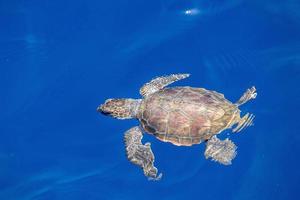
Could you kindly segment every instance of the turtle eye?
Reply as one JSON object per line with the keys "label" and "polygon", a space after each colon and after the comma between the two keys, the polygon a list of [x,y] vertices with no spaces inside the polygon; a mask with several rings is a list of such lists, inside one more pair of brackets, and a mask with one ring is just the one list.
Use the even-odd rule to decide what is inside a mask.
{"label": "turtle eye", "polygon": [[124,105],[124,103],[125,103],[123,99],[109,99],[107,103],[109,106],[114,106],[119,107]]}
{"label": "turtle eye", "polygon": [[110,105],[112,103],[113,99],[107,99],[103,105]]}

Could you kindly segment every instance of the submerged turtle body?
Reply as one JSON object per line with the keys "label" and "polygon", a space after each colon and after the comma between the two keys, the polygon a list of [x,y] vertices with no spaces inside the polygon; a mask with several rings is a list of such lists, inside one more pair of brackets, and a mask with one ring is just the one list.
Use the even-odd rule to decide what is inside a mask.
{"label": "submerged turtle body", "polygon": [[193,144],[198,144],[203,141],[206,141],[229,126],[235,115],[240,112],[237,106],[225,99],[223,95],[214,91],[210,91],[202,88],[182,87],[175,87],[161,90],[147,97],[142,101],[137,118],[139,119],[143,128],[148,132],[153,134],[160,140],[170,142],[176,145],[180,145],[189,146]]}
{"label": "submerged turtle body", "polygon": [[142,168],[146,176],[150,179],[159,180],[162,174],[157,174],[158,170],[154,165],[154,156],[149,142],[142,144],[143,131],[153,135],[160,140],[166,142],[170,142],[179,146],[189,146],[203,142],[206,142],[205,158],[209,158],[222,164],[229,165],[236,155],[236,145],[229,139],[222,140],[218,139],[216,135],[220,133],[225,129],[229,129],[236,125],[231,132],[238,132],[248,126],[252,125],[254,115],[248,113],[241,118],[240,113],[239,106],[256,97],[256,91],[255,87],[249,88],[235,104],[225,99],[224,95],[214,91],[207,90],[203,88],[181,87],[165,88],[170,84],[174,82],[188,77],[190,74],[175,74],[167,76],[159,77],[147,83],[139,90],[144,99],[107,99],[104,104],[100,105],[97,110],[103,114],[111,116],[120,119],[139,119],[141,126],[136,126],[125,132],[125,142],[126,152],[128,160]]}

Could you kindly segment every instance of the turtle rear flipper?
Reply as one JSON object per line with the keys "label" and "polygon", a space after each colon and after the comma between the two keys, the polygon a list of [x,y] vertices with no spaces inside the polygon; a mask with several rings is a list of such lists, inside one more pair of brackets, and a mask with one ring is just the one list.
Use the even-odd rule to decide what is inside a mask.
{"label": "turtle rear flipper", "polygon": [[255,99],[257,95],[256,90],[257,89],[253,86],[249,89],[247,89],[247,90],[242,96],[235,104],[235,105],[239,106],[247,102],[252,99]]}
{"label": "turtle rear flipper", "polygon": [[184,79],[190,76],[190,74],[171,74],[173,75],[158,77],[143,85],[143,86],[140,90],[140,94],[145,97],[158,91],[162,89],[168,85],[173,83],[174,82],[179,80]]}
{"label": "turtle rear flipper", "polygon": [[154,155],[151,149],[150,144],[151,143],[146,143],[144,146],[141,141],[142,137],[143,137],[142,132],[138,126],[137,126],[128,130],[125,134],[125,141],[127,158],[133,163],[139,166],[143,169],[145,176],[147,176],[149,180],[158,180],[161,178],[162,174],[157,175],[158,169],[153,165],[154,161]]}
{"label": "turtle rear flipper", "polygon": [[236,152],[237,147],[236,146],[232,141],[228,139],[228,138],[222,141],[215,136],[212,137],[212,138],[207,141],[206,146],[205,155],[206,159],[210,158],[214,161],[216,161],[222,164],[226,165],[230,165],[232,160],[234,159],[237,153]]}

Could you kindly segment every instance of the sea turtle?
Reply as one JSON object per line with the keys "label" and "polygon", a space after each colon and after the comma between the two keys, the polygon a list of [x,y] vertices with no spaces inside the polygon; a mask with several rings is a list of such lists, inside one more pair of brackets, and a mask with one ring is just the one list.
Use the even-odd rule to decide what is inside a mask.
{"label": "sea turtle", "polygon": [[143,132],[147,132],[162,141],[171,143],[178,146],[189,146],[203,142],[206,142],[205,158],[206,157],[225,165],[229,165],[236,155],[236,146],[230,139],[221,140],[216,137],[217,134],[236,125],[231,132],[238,132],[248,126],[252,125],[254,115],[248,113],[240,118],[240,113],[239,106],[256,97],[257,93],[255,87],[248,89],[236,103],[232,103],[226,99],[223,94],[202,88],[184,87],[176,87],[166,88],[166,86],[176,81],[189,77],[189,74],[173,74],[168,76],[158,77],[145,84],[140,90],[140,94],[145,98],[141,99],[130,99],[126,98],[106,100],[104,104],[100,105],[96,110],[104,114],[120,119],[129,119],[134,118],[139,120],[141,125],[129,129],[125,134],[125,139],[126,153],[129,160],[143,169],[144,173],[149,179],[156,180],[160,179],[162,174],[157,175],[158,170],[154,165],[154,155],[151,149],[149,142],[145,144],[141,142]]}

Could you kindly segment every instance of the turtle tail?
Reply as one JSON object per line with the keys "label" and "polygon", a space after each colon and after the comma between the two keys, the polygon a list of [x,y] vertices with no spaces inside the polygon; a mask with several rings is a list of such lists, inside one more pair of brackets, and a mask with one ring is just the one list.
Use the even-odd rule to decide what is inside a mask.
{"label": "turtle tail", "polygon": [[239,124],[234,128],[232,132],[239,132],[245,128],[249,126],[252,126],[253,124],[253,120],[255,116],[252,114],[247,113],[246,115],[241,118],[240,119],[237,123]]}

